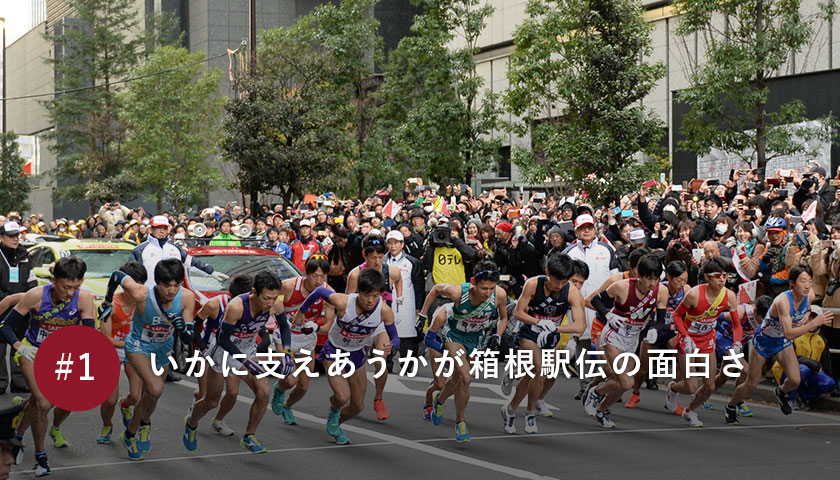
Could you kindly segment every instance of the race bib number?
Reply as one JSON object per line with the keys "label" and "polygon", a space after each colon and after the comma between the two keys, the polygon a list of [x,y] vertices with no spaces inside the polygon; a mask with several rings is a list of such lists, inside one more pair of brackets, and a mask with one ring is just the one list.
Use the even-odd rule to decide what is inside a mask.
{"label": "race bib number", "polygon": [[39,329],[37,337],[37,343],[40,344],[52,333],[58,330],[63,325],[46,324],[42,324]]}
{"label": "race bib number", "polygon": [[695,335],[704,335],[712,331],[714,327],[714,323],[703,323],[695,321],[691,323],[691,325],[688,330],[689,333]]}
{"label": "race bib number", "polygon": [[244,351],[250,349],[254,346],[257,333],[255,332],[235,332],[231,337],[231,339],[234,344],[240,351]]}
{"label": "race bib number", "polygon": [[489,318],[483,318],[477,319],[473,318],[468,321],[466,320],[460,320],[458,329],[466,333],[474,333],[482,331],[486,326],[488,322]]}
{"label": "race bib number", "polygon": [[167,341],[172,337],[174,329],[169,325],[147,325],[143,325],[143,329],[141,337],[141,342],[152,343],[162,343]]}

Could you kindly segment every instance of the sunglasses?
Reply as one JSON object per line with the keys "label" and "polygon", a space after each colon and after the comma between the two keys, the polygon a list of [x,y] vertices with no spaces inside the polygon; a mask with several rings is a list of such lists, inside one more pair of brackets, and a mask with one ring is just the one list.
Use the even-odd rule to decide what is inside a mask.
{"label": "sunglasses", "polygon": [[496,270],[484,270],[475,274],[472,278],[478,279],[482,279],[495,281],[499,281],[500,273]]}
{"label": "sunglasses", "polygon": [[725,279],[727,276],[727,274],[723,272],[711,272],[713,273],[708,273],[707,276],[717,279]]}
{"label": "sunglasses", "polygon": [[328,260],[328,256],[324,254],[319,254],[321,253],[317,254],[314,254],[310,255],[309,259],[312,260]]}

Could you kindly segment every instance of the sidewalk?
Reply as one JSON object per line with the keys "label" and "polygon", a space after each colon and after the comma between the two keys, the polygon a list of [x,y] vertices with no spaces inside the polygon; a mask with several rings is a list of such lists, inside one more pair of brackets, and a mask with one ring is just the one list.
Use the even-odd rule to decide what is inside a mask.
{"label": "sidewalk", "polygon": [[[747,401],[758,401],[773,404],[777,403],[774,392],[777,384],[765,378],[754,391],[747,396]],[[832,397],[826,394],[810,401],[811,410],[816,411],[829,411],[840,412],[840,397]],[[714,393],[729,397],[733,392],[735,387],[735,381],[729,381]],[[660,384],[660,388],[663,388]]]}

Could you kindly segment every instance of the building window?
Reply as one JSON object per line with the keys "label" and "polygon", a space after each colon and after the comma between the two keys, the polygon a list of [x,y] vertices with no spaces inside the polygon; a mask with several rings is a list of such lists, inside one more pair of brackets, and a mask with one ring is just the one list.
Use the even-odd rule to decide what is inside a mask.
{"label": "building window", "polygon": [[499,153],[500,157],[497,168],[497,172],[499,177],[510,179],[511,177],[511,146],[504,146],[500,148]]}

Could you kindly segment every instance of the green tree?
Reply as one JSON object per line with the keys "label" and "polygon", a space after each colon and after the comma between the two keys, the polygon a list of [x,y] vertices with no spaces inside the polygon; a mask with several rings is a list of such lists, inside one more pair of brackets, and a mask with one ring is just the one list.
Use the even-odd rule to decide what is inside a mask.
{"label": "green tree", "polygon": [[657,153],[657,141],[663,134],[663,123],[641,102],[665,73],[662,63],[651,64],[643,59],[651,54],[650,26],[642,18],[643,10],[638,0],[530,0],[526,7],[528,18],[516,29],[508,76],[510,85],[503,100],[517,120],[511,123],[511,131],[522,137],[530,136],[532,149],[515,148],[512,157],[526,177],[535,182],[542,182],[547,178],[560,177],[571,185],[583,186],[594,199],[614,198],[635,188],[661,167],[660,163],[639,161],[636,157],[640,152],[649,155]]}
{"label": "green tree", "polygon": [[346,130],[352,141],[342,153],[349,170],[343,178],[336,176],[337,184],[343,192],[363,197],[395,178],[398,172],[392,163],[387,161],[388,152],[385,148],[386,135],[381,127],[377,98],[375,94],[381,82],[381,77],[375,74],[374,66],[382,57],[382,39],[378,32],[379,22],[372,14],[379,0],[341,0],[336,4],[326,2],[315,9],[313,29],[314,39],[330,57],[332,66],[328,80],[345,96],[345,104],[341,110],[346,122]]}
{"label": "green tree", "polygon": [[474,56],[479,53],[478,40],[488,18],[493,12],[493,7],[480,0],[412,0],[417,5],[422,5],[425,14],[415,16],[412,26],[413,35],[402,39],[395,51],[391,52],[385,71],[386,80],[382,93],[384,100],[383,114],[393,131],[393,149],[396,155],[416,164],[426,178],[440,182],[448,182],[450,178],[460,178],[469,184],[473,174],[482,172],[498,161],[501,140],[492,138],[501,114],[496,95],[484,89],[483,78],[477,74]]}
{"label": "green tree", "polygon": [[23,168],[25,164],[25,159],[19,155],[19,146],[17,142],[17,135],[12,131],[0,134],[0,190],[3,194],[0,198],[0,212],[17,211],[21,213],[31,208],[28,199],[31,187],[27,178],[23,173]]}
{"label": "green tree", "polygon": [[340,154],[348,148],[344,111],[346,99],[341,91],[326,80],[333,75],[332,57],[312,40],[314,17],[307,14],[290,27],[262,31],[259,38],[258,69],[238,82],[237,87],[242,93],[225,104],[224,134],[221,144],[223,158],[238,165],[237,185],[242,192],[260,192],[276,194],[283,198],[284,206],[289,205],[294,197],[301,198],[306,192],[319,188],[326,188],[346,170]]}
{"label": "green tree", "polygon": [[[124,119],[127,123],[129,134],[126,149],[132,165],[132,171],[142,191],[149,192],[149,197],[157,202],[157,211],[163,211],[164,202],[173,207],[174,211],[184,211],[189,207],[206,201],[207,194],[220,184],[221,176],[211,160],[219,137],[219,122],[223,100],[216,95],[221,74],[219,69],[208,70],[201,62],[205,57],[203,51],[191,54],[183,47],[164,46],[154,50],[144,64],[134,70],[132,75],[141,78],[129,83],[127,91],[120,99],[125,107]],[[171,70],[164,74],[153,75],[164,70]]]}
{"label": "green tree", "polygon": [[[113,85],[61,94],[43,103],[55,128],[49,135],[54,141],[50,148],[58,157],[58,167],[51,173],[58,186],[54,193],[57,198],[87,203],[92,214],[99,203],[106,200],[120,199],[124,201],[136,197],[138,183],[130,175],[124,145],[126,138],[125,125],[121,116],[122,108]],[[78,15],[53,27],[58,33],[47,37],[54,43],[55,58],[45,60],[54,67],[56,91],[81,88],[115,81],[127,77],[133,67],[137,65],[145,39],[139,32],[134,0],[76,0],[72,3]]]}
{"label": "green tree", "polygon": [[768,111],[768,79],[777,74],[789,59],[808,45],[813,37],[815,21],[832,19],[836,8],[833,0],[820,1],[817,15],[809,17],[803,14],[800,0],[721,0],[713,2],[702,0],[678,0],[674,6],[681,16],[677,32],[681,36],[700,35],[705,39],[705,61],[697,66],[691,77],[692,87],[680,93],[679,100],[690,105],[690,110],[683,120],[681,131],[688,138],[679,144],[681,148],[700,154],[708,153],[712,147],[740,155],[744,161],[760,168],[764,168],[768,160],[780,155],[802,154],[815,157],[815,152],[808,147],[807,142],[814,139],[827,140],[831,138],[832,118],[824,118],[823,128],[810,128],[794,125],[807,119],[804,105],[797,99],[781,105],[776,111]]}

